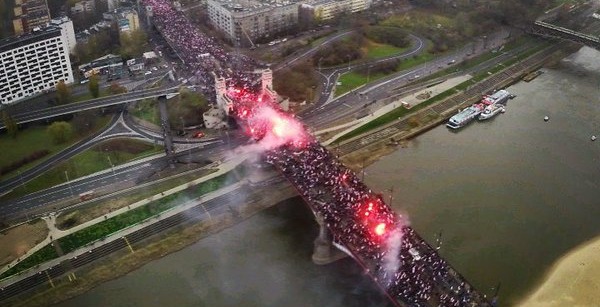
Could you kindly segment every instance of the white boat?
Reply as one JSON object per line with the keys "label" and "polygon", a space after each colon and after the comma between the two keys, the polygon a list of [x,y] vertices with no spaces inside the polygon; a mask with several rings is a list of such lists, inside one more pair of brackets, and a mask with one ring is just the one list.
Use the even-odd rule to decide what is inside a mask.
{"label": "white boat", "polygon": [[454,129],[458,129],[466,125],[474,119],[482,112],[483,108],[477,105],[473,105],[466,108],[457,114],[451,117],[446,125],[449,128]]}
{"label": "white boat", "polygon": [[495,116],[501,112],[503,112],[504,106],[505,105],[499,104],[493,104],[486,107],[483,112],[479,115],[478,119],[481,120],[485,120],[491,118]]}

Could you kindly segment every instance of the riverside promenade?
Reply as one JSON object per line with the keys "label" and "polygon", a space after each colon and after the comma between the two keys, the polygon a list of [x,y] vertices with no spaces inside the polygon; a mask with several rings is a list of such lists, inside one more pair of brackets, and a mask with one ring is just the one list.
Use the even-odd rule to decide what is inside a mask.
{"label": "riverside promenade", "polygon": [[[336,153],[341,157],[353,153],[365,152],[371,146],[383,141],[408,139],[440,124],[455,114],[456,110],[471,104],[481,99],[482,95],[491,91],[505,87],[518,81],[525,74],[541,67],[560,50],[556,45],[544,49],[523,60],[518,62],[495,74],[481,81],[470,86],[465,90],[451,96],[381,127],[336,144]],[[322,143],[328,146],[334,143],[340,137],[397,108],[401,108],[401,99],[387,105],[376,111],[370,116],[356,121],[354,126],[349,124],[339,127],[343,130]]]}

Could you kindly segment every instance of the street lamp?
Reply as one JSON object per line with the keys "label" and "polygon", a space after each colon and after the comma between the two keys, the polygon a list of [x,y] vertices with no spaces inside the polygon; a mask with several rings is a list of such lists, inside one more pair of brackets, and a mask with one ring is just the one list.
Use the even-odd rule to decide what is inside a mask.
{"label": "street lamp", "polygon": [[23,179],[22,174],[18,169],[17,172],[20,178],[21,184],[24,190],[26,190],[26,188],[25,183]]}
{"label": "street lamp", "polygon": [[349,55],[347,55],[348,61],[348,68],[346,69],[350,70],[350,64],[351,56]]}
{"label": "street lamp", "polygon": [[71,196],[74,196],[72,188],[70,184],[70,181],[68,176],[68,172],[69,171],[65,170],[65,174],[67,182],[68,187],[70,191]]}
{"label": "street lamp", "polygon": [[321,71],[321,62],[323,59],[323,57],[320,57],[318,61],[318,70]]}
{"label": "street lamp", "polygon": [[368,66],[367,82],[368,84],[370,80],[370,68],[373,66],[371,65]]}
{"label": "street lamp", "polygon": [[114,166],[111,160],[109,155],[107,153],[107,158],[111,167],[112,172],[113,174],[113,178],[115,175]]}

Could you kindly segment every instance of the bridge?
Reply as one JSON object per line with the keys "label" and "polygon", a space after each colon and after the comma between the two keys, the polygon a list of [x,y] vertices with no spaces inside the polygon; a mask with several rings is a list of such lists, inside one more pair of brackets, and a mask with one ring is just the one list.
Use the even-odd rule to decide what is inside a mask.
{"label": "bridge", "polygon": [[600,51],[600,38],[597,36],[586,34],[579,32],[566,28],[559,26],[553,25],[549,23],[543,21],[537,20],[534,24],[530,29],[529,32],[533,34],[542,36],[546,37],[557,38],[571,41],[576,43],[583,44],[596,49]]}
{"label": "bridge", "polygon": [[380,195],[370,190],[352,171],[348,169],[310,134],[299,120],[284,111],[276,100],[259,92],[254,94],[234,86],[225,91],[230,103],[223,107],[229,108],[229,115],[237,119],[239,126],[254,142],[237,149],[242,152],[249,150],[263,154],[266,162],[272,164],[296,189],[315,216],[320,226],[319,236],[315,242],[313,261],[318,264],[325,264],[338,260],[345,253],[354,259],[374,281],[395,306],[494,306],[472,286],[437,253],[437,249],[432,247],[409,226],[407,217],[396,214]]}
{"label": "bridge", "polygon": [[267,161],[273,164],[296,189],[316,217],[321,227],[319,237],[315,242],[315,253],[312,259],[324,263],[340,259],[335,253],[334,247],[351,256],[377,284],[395,306],[493,306],[483,295],[478,292],[455,270],[441,256],[406,223],[406,218],[393,212],[380,195],[375,194],[351,171],[347,169],[330,153],[315,140],[304,147],[287,146],[268,152]]}
{"label": "bridge", "polygon": [[[17,124],[21,124],[31,122],[47,119],[63,115],[70,114],[87,110],[95,109],[128,103],[145,99],[155,98],[164,96],[168,99],[173,97],[179,93],[179,86],[174,87],[157,89],[151,89],[131,92],[78,102],[29,112],[12,114],[11,115]],[[5,128],[5,123],[0,123],[0,130]]]}
{"label": "bridge", "polygon": [[[396,214],[380,195],[373,192],[351,171],[346,168],[308,133],[304,125],[291,115],[284,112],[277,102],[258,93],[252,93],[252,81],[247,79],[242,89],[236,88],[236,84],[244,83],[238,73],[230,73],[225,69],[215,71],[217,104],[227,114],[237,119],[243,130],[257,142],[238,150],[256,150],[265,154],[267,162],[272,163],[297,190],[320,223],[320,234],[315,243],[314,262],[325,263],[337,259],[340,251],[352,257],[376,283],[395,306],[492,306],[481,293],[477,291],[425,241],[407,224],[406,217]],[[225,52],[213,44],[213,40],[189,29],[195,28],[181,13],[173,9],[168,1],[160,0],[144,0],[145,4],[152,8],[153,21],[162,27],[162,35],[172,40],[173,46],[180,50],[181,55],[190,59],[186,64],[193,69],[208,69],[211,63],[203,63],[195,57],[198,53],[208,52],[223,65],[231,61]],[[229,76],[239,82],[224,83],[224,76]],[[231,91],[225,88],[232,85]]]}

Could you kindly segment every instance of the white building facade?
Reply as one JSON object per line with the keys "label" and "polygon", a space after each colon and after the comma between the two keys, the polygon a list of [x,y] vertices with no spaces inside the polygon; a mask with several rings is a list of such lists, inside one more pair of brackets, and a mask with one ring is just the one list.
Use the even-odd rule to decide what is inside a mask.
{"label": "white building facade", "polygon": [[59,18],[55,18],[50,21],[50,26],[60,27],[62,34],[66,40],[67,47],[70,53],[74,54],[76,45],[76,39],[72,21],[67,17],[63,17]]}
{"label": "white building facade", "polygon": [[255,39],[263,37],[268,37],[293,27],[298,24],[298,7],[300,2],[288,1],[262,1],[250,0],[242,2],[236,2],[229,0],[208,0],[207,3],[210,22],[217,28],[228,35],[231,39],[236,40]]}
{"label": "white building facade", "polygon": [[303,10],[307,10],[316,21],[323,21],[331,19],[343,13],[354,13],[365,10],[371,7],[372,3],[372,0],[316,0],[310,1],[302,5]]}
{"label": "white building facade", "polygon": [[62,80],[68,84],[74,81],[68,49],[68,39],[59,27],[50,26],[42,30],[18,37],[0,41],[0,104],[10,104],[42,92],[54,89],[57,83]]}

